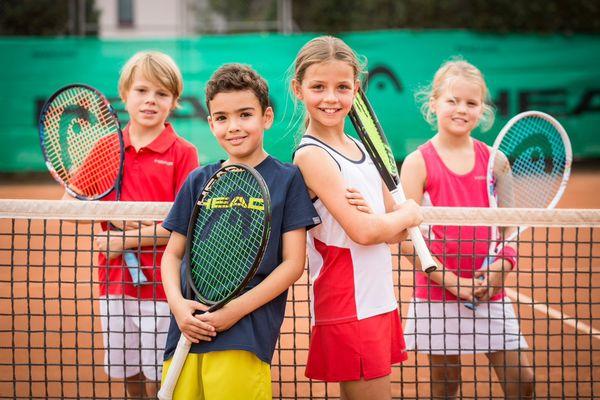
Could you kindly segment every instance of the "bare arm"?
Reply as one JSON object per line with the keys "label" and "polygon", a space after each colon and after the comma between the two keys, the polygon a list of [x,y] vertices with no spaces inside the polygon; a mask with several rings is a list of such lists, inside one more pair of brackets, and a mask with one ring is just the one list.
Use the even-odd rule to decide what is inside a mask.
{"label": "bare arm", "polygon": [[[427,177],[425,162],[420,152],[416,151],[406,157],[401,170],[401,181],[407,198],[412,199],[419,204],[422,203]],[[481,281],[474,282],[473,279],[461,278],[452,271],[446,270],[439,260],[434,258],[438,266],[437,270],[427,275],[430,279],[444,287],[456,296],[468,301],[473,301],[475,287],[481,286]],[[413,254],[414,252],[412,245],[406,242],[401,242],[402,254]],[[418,257],[414,257],[416,268],[421,269],[421,265]]]}
{"label": "bare arm", "polygon": [[420,223],[421,217],[418,207],[395,210],[385,214],[370,214],[362,212],[348,202],[345,196],[346,190],[346,185],[336,164],[323,150],[316,147],[311,146],[300,149],[296,154],[295,163],[299,166],[307,186],[313,193],[317,195],[352,240],[362,245],[369,245],[388,242],[392,240],[408,227],[415,226]]}
{"label": "bare arm", "polygon": [[125,249],[135,249],[146,246],[161,246],[165,244],[169,241],[169,231],[162,227],[162,223],[150,221],[144,221],[138,226],[144,226],[141,228],[130,228],[124,231],[114,230],[107,231],[100,233],[95,236],[95,241],[97,246],[100,251],[110,251],[108,257],[113,258],[120,255]]}
{"label": "bare arm", "polygon": [[[358,189],[352,188],[347,188],[346,197],[349,203],[362,212],[367,213],[374,213]],[[397,205],[388,189],[382,182],[382,190],[386,212],[390,212],[402,208],[402,205]],[[406,239],[408,235],[408,231],[404,230],[389,241],[388,244],[397,244]]]}
{"label": "bare arm", "polygon": [[[410,203],[397,204],[389,190],[386,185],[382,181],[382,187],[386,212],[390,212],[394,210],[398,210],[404,207],[410,207]],[[408,230],[404,230],[392,238],[392,240],[387,242],[389,244],[397,244],[401,242],[406,240],[408,236]]]}
{"label": "bare arm", "polygon": [[222,308],[214,312],[200,315],[200,319],[215,327],[218,332],[228,329],[242,318],[281,294],[300,278],[304,270],[306,253],[306,230],[302,228],[285,233],[282,237],[283,245],[282,263],[258,285],[227,304]]}
{"label": "bare arm", "polygon": [[[162,228],[162,224],[152,221],[110,221],[110,224],[125,232],[112,231],[110,234],[110,246],[112,258],[125,249],[156,245],[161,246],[167,243],[169,239],[169,233],[166,229]],[[105,251],[109,246],[107,233],[96,235],[96,241],[101,251]],[[70,195],[65,191],[60,200],[73,201],[78,200]],[[90,220],[77,220],[77,224],[87,224],[99,222]]]}

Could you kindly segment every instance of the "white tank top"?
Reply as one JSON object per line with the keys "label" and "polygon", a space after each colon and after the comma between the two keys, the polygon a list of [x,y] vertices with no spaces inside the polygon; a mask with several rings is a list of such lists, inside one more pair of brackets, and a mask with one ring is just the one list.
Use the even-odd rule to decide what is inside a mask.
{"label": "white tank top", "polygon": [[[392,311],[398,308],[394,293],[391,252],[387,244],[364,246],[352,241],[321,201],[317,198],[314,205],[323,223],[308,231],[307,240],[310,283],[312,324],[329,324],[360,320]],[[375,214],[385,214],[385,208],[382,190],[382,181],[373,163],[362,144],[350,137],[361,151],[362,156],[360,160],[354,161],[349,159],[318,139],[311,136],[304,136],[298,147],[316,146],[326,151],[338,165],[345,182],[350,187],[358,189]]]}

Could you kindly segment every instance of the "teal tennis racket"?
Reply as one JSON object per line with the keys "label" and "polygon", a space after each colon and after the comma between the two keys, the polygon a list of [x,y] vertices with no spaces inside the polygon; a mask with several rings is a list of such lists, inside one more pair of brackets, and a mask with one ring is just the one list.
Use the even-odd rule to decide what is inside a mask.
{"label": "teal tennis racket", "polygon": [[[383,181],[398,204],[405,202],[406,198],[402,188],[395,160],[390,146],[384,134],[383,130],[367,98],[362,89],[359,89],[349,116],[361,140],[374,163]],[[437,269],[437,265],[435,261],[432,257],[423,238],[422,234],[418,227],[409,228],[409,234],[414,247],[420,260],[422,270],[427,273],[433,272]]]}
{"label": "teal tennis racket", "polygon": [[[571,145],[568,135],[560,123],[550,115],[536,111],[527,111],[514,116],[502,129],[495,141],[489,159],[486,178],[490,208],[554,208],[564,193],[570,176],[572,157]],[[489,254],[480,268],[486,269],[494,262],[507,244],[514,243],[518,236],[526,230],[527,226],[503,228],[492,227]],[[477,303],[465,303],[466,308],[476,310]]]}
{"label": "teal tennis racket", "polygon": [[[188,299],[192,293],[196,300],[210,307],[209,312],[217,310],[242,292],[253,277],[261,262],[269,239],[271,214],[269,191],[262,177],[251,167],[239,164],[223,166],[212,176],[205,186],[193,210],[187,237],[186,257],[188,262],[187,277]],[[159,393],[159,400],[171,399],[180,373],[192,345],[182,333],[165,379]]]}

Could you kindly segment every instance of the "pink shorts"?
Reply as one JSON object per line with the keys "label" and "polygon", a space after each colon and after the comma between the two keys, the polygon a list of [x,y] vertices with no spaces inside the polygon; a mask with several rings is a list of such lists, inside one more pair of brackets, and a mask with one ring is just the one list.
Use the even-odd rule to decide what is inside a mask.
{"label": "pink shorts", "polygon": [[391,365],[400,363],[407,359],[406,348],[399,316],[398,309],[391,312],[375,316],[362,320],[338,324],[317,325],[313,326],[305,375],[309,378],[329,382],[356,381],[362,378],[369,380],[389,375],[391,371]]}

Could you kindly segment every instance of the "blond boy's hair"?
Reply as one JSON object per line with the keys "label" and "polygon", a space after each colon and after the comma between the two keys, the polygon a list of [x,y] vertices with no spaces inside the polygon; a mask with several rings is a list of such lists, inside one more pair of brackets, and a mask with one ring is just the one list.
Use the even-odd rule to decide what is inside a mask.
{"label": "blond boy's hair", "polygon": [[120,98],[125,102],[126,94],[131,87],[136,73],[139,72],[143,77],[156,83],[168,90],[174,96],[174,107],[178,107],[178,101],[183,91],[183,81],[181,73],[177,65],[171,57],[164,53],[156,51],[141,51],[132,56],[122,68],[118,86]]}

